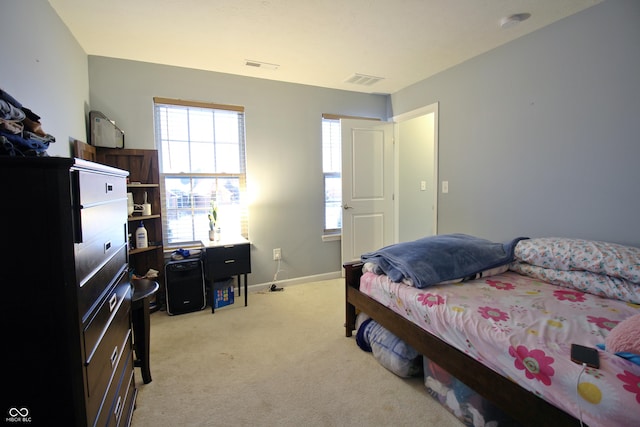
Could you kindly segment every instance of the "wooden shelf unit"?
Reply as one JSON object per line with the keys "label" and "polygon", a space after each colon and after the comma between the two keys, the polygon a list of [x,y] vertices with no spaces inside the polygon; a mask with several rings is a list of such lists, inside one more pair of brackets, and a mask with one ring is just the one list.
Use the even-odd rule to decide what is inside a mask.
{"label": "wooden shelf unit", "polygon": [[134,243],[135,243],[134,233],[139,222],[143,221],[148,234],[149,248],[136,249],[134,244],[129,251],[129,263],[137,275],[144,276],[150,268],[158,271],[158,276],[156,280],[161,286],[155,301],[152,301],[152,309],[164,308],[164,265],[160,183],[158,154],[157,150],[104,148],[97,147],[95,161],[129,171],[130,175],[126,190],[133,194],[134,204],[142,204],[144,200],[144,193],[147,192],[147,201],[151,204],[152,215],[139,215],[135,213],[128,217],[128,227]]}

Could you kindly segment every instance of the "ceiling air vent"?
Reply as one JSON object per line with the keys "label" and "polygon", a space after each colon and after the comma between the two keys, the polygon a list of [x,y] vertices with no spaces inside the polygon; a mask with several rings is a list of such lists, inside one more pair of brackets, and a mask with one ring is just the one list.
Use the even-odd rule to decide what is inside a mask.
{"label": "ceiling air vent", "polygon": [[273,70],[277,70],[279,67],[279,65],[257,61],[251,60],[245,60],[245,65],[251,67],[267,69]]}
{"label": "ceiling air vent", "polygon": [[361,74],[355,73],[344,82],[349,83],[360,85],[370,86],[384,79],[383,77],[378,77]]}

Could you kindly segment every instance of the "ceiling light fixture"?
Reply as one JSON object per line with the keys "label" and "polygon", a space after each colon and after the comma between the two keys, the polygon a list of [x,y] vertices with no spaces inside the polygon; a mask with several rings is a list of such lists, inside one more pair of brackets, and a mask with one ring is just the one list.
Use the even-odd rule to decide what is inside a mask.
{"label": "ceiling light fixture", "polygon": [[512,27],[529,18],[532,15],[529,13],[519,13],[504,17],[500,20],[500,27],[503,29],[511,28]]}
{"label": "ceiling light fixture", "polygon": [[267,63],[253,60],[245,60],[245,65],[250,67],[261,68],[272,70],[277,70],[280,66],[276,64]]}

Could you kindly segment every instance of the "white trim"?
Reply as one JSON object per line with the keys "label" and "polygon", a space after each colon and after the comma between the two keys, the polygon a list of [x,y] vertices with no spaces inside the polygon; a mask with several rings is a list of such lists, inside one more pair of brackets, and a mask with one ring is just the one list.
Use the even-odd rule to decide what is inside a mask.
{"label": "white trim", "polygon": [[257,291],[268,290],[272,284],[276,284],[283,287],[302,284],[312,282],[342,278],[342,271],[337,271],[335,272],[325,273],[321,274],[290,279],[271,281],[265,283],[255,284],[248,286],[248,291]]}
{"label": "white trim", "polygon": [[330,234],[322,235],[321,237],[323,242],[334,241],[340,241],[342,236],[340,232],[339,234]]}
{"label": "white trim", "polygon": [[394,116],[393,115],[392,121],[397,122],[404,121],[431,113],[438,113],[439,107],[439,102],[434,103],[414,110]]}

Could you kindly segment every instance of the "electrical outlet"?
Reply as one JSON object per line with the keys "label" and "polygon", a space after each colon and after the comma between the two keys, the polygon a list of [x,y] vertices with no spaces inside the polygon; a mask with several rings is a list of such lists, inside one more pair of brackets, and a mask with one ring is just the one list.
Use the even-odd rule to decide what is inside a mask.
{"label": "electrical outlet", "polygon": [[281,249],[279,248],[274,248],[273,251],[273,260],[276,261],[281,260]]}

